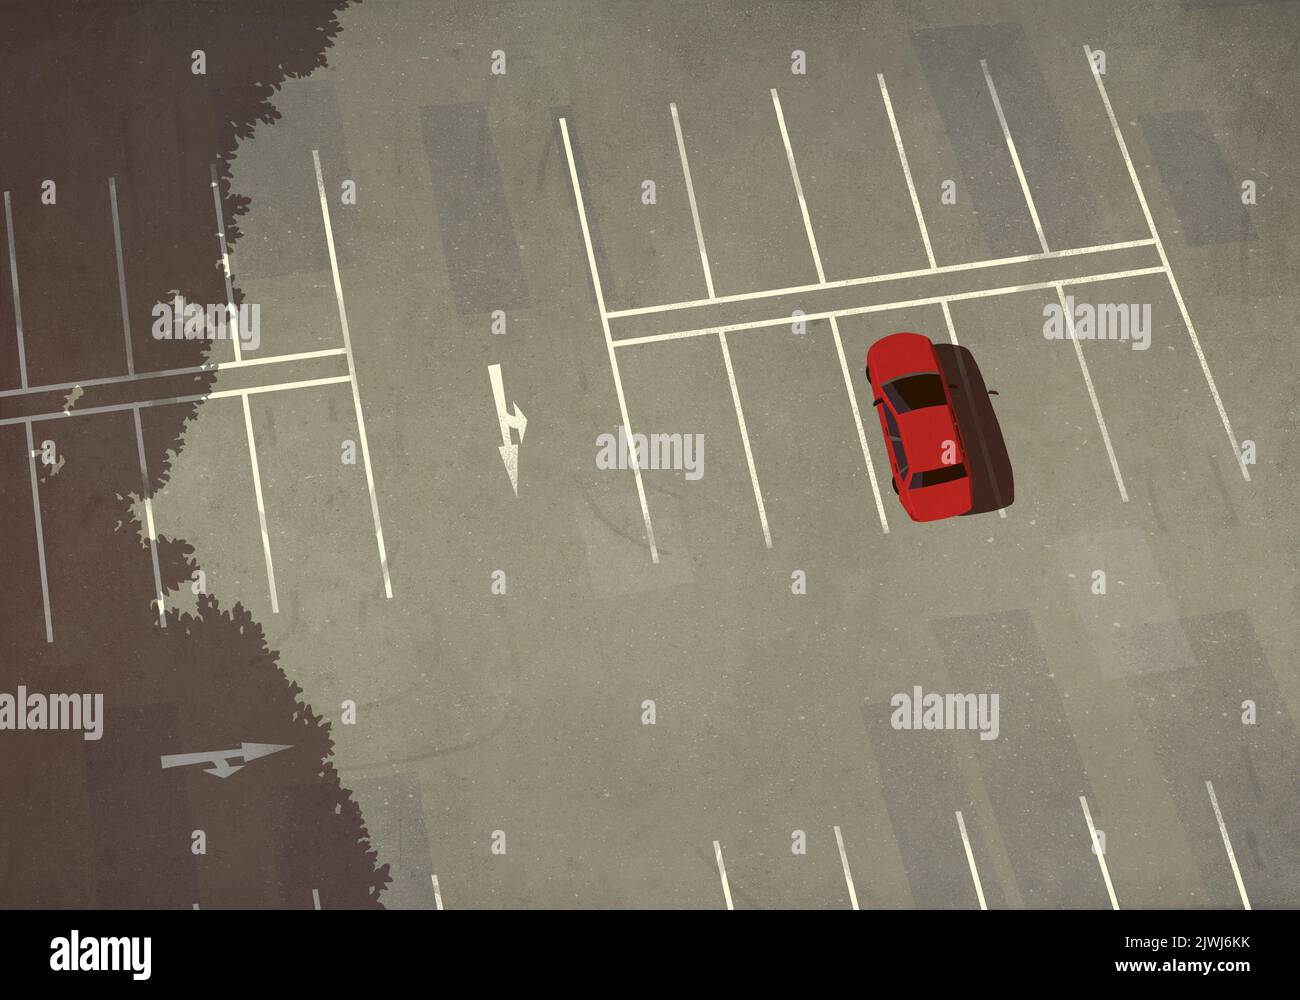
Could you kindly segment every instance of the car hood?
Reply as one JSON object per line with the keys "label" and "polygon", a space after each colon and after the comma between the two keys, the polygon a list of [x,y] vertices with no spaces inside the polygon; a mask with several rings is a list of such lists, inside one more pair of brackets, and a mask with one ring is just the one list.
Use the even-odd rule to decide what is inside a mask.
{"label": "car hood", "polygon": [[[913,333],[896,333],[875,343],[868,351],[867,363],[877,384],[881,386],[899,376],[919,372],[939,372],[932,344],[926,336]],[[885,345],[885,349],[877,350],[881,345]]]}

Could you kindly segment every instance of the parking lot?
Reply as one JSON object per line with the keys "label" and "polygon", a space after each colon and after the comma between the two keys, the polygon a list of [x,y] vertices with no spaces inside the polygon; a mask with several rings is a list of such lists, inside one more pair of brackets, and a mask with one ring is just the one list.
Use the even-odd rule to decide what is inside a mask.
{"label": "parking lot", "polygon": [[[1295,377],[1294,135],[1277,111],[1296,96],[1294,4],[1247,4],[915,5],[907,12],[830,4],[449,7],[391,3],[350,8],[328,68],[284,87],[279,121],[240,146],[231,187],[253,200],[228,259],[233,282],[262,310],[258,353],[217,344],[204,371],[92,384],[28,346],[28,363],[52,374],[0,393],[0,423],[30,455],[49,423],[146,436],[149,406],[184,395],[175,379],[215,373],[164,488],[151,498],[148,535],[188,538],[214,590],[248,606],[315,709],[334,722],[335,761],[395,879],[384,900],[396,907],[1280,907],[1300,901],[1296,735]],[[970,349],[988,385],[1015,476],[1015,501],[1003,510],[919,525],[898,506],[863,364],[870,344],[902,329]],[[997,694],[999,733],[899,730],[891,700],[916,692]],[[1044,336],[1045,305],[1149,304],[1149,341]],[[698,478],[679,468],[600,468],[598,439],[620,429],[702,440]],[[49,544],[38,518],[21,529],[38,540],[49,638],[76,619],[76,554]],[[103,395],[103,409],[69,421],[48,408],[75,384]],[[493,406],[491,364],[528,430],[510,437]],[[502,434],[519,448],[517,496],[501,460]],[[1214,50],[1209,64],[1178,47],[1192,39]],[[1269,81],[1263,102],[1229,81]],[[71,461],[59,476],[94,475],[93,464]],[[1214,47],[1231,30],[1250,45]]]}

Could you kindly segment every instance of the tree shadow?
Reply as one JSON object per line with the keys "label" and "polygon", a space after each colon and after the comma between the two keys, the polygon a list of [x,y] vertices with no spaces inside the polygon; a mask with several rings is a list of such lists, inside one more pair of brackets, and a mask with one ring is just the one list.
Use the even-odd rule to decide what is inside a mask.
{"label": "tree shadow", "polygon": [[[163,486],[201,402],[140,409],[141,447],[130,410],[33,421],[34,441],[54,440],[64,466],[35,465],[42,529],[37,532],[25,425],[0,426],[0,507],[6,571],[0,578],[0,693],[103,693],[103,738],[86,741],[79,732],[0,730],[0,906],[42,908],[312,907],[315,889],[324,908],[378,907],[389,869],[378,864],[360,810],[332,767],[330,726],[305,703],[247,609],[201,593],[194,614],[170,613],[159,627],[149,543],[131,509],[142,491],[141,462],[148,464],[150,494]],[[225,303],[210,170],[217,164],[221,212],[231,244],[249,202],[229,191],[229,165],[239,140],[279,118],[272,99],[283,81],[323,67],[348,0],[271,0],[230,5],[179,1],[61,6],[40,1],[6,4],[0,41],[5,129],[0,149],[0,187],[9,194],[26,354],[20,361],[14,287],[7,258],[0,270],[0,389],[18,389],[24,362],[29,386],[124,374],[128,342],[137,373],[200,365],[211,343],[151,337],[151,307],[177,288],[193,302]],[[245,742],[289,745],[223,779],[192,767],[162,768],[162,755],[233,750]],[[181,540],[159,539],[157,562],[164,591],[190,588],[194,551]],[[109,178],[113,178],[124,257],[129,337],[124,336]],[[37,537],[44,537],[54,640],[47,643]],[[208,392],[215,376],[206,371],[190,377],[188,393]],[[196,49],[205,53],[206,74],[193,73]]]}

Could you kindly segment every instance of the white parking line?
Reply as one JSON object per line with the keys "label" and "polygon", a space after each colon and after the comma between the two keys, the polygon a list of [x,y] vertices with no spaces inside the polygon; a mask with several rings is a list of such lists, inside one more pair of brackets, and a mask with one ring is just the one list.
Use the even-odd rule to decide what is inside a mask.
{"label": "white parking line", "polygon": [[[732,395],[766,547],[770,549],[772,545],[770,532],[749,438],[729,349],[724,332],[718,332],[719,339]],[[707,290],[711,299],[715,297],[715,293],[686,151],[677,108],[674,102],[670,107],[691,211]]]}
{"label": "white parking line", "polygon": [[847,362],[837,321],[831,316],[831,326],[847,394],[849,399],[855,427],[868,472],[869,479],[882,531],[888,533],[889,527],[868,445],[861,415]]}
{"label": "white parking line", "polygon": [[959,346],[959,344],[947,299],[945,298],[940,302],[945,320],[951,343],[955,346]]}
{"label": "white parking line", "polygon": [[20,374],[20,386],[27,388],[27,375],[23,327],[16,257],[16,252],[12,217],[11,194],[8,190],[3,195],[11,281],[13,293],[13,307],[17,337],[18,355]]}
{"label": "white parking line", "polygon": [[926,224],[922,212],[890,97],[883,74],[877,74],[878,83],[889,120],[895,143],[905,177],[912,204],[921,234],[930,268],[936,268],[936,262]]}
{"label": "white parking line", "polygon": [[670,109],[690,206],[707,291],[710,301],[715,298],[715,291],[704,241],[696,197],[694,190],[677,107],[675,103],[670,103]]}
{"label": "white parking line", "polygon": [[351,384],[359,440],[361,447],[386,598],[392,599],[392,588],[377,498],[362,409],[338,263],[318,149],[312,152],[325,233],[342,334]]}
{"label": "white parking line", "polygon": [[142,482],[142,490],[141,494],[146,520],[146,527],[149,539],[158,615],[160,627],[166,627],[166,618],[164,597],[161,585],[160,570],[157,548],[157,537],[152,508],[150,484],[140,416],[140,407],[133,407],[134,424]]}
{"label": "white parking line", "polygon": [[431,877],[436,909],[440,911],[444,910],[443,902],[440,891],[438,876],[434,873]]}
{"label": "white parking line", "polygon": [[[631,427],[619,369],[604,302],[603,292],[596,264],[584,203],[581,192],[566,119],[561,117],[559,121],[570,174],[571,182],[587,256],[597,307],[607,347],[608,355],[624,428],[631,441],[633,432]],[[634,448],[629,451],[646,534],[653,562],[658,564],[659,558],[650,517],[637,454],[638,449]]]}
{"label": "white parking line", "polygon": [[1224,845],[1244,908],[1248,910],[1252,909],[1246,891],[1236,858],[1212,783],[1207,779],[1206,786],[1210,800]]}
{"label": "white parking line", "polygon": [[0,426],[37,422],[54,419],[63,419],[129,410],[136,407],[147,407],[188,403],[318,386],[346,383],[350,381],[349,376],[334,376],[314,379],[227,390],[216,390],[211,392],[133,401],[131,402],[78,409],[53,411],[27,416],[0,419]]}
{"label": "white parking line", "polygon": [[25,419],[26,435],[37,546],[47,644],[53,642],[51,609],[45,549],[43,537],[43,525],[38,484],[38,476],[36,468],[36,454],[31,421]]}
{"label": "white parking line", "polygon": [[[1089,370],[1080,344],[1075,335],[1073,321],[1065,302],[1063,282],[1056,282],[1055,287],[1062,311],[1066,314],[1067,327],[1118,488],[1123,502],[1128,502],[1128,496]],[[1023,168],[994,84],[985,60],[981,59],[980,63],[1013,164],[1043,252],[1049,252],[1049,248]],[[1162,258],[1162,270],[1167,269],[1167,262]]]}
{"label": "white parking line", "polygon": [[819,283],[825,283],[826,279],[810,220],[807,204],[799,176],[777,90],[772,87],[771,95],[799,204]]}
{"label": "white parking line", "polygon": [[725,333],[720,332],[719,337],[729,383],[737,416],[741,436],[766,547],[769,549],[773,546],[761,491],[758,480],[749,437],[741,403],[734,371]]}
{"label": "white parking line", "polygon": [[26,424],[31,467],[33,500],[35,508],[43,594],[45,604],[47,641],[52,642],[52,627],[50,619],[48,588],[31,425],[35,421],[133,410],[143,483],[143,492],[147,526],[150,538],[156,591],[161,625],[165,628],[165,614],[156,546],[156,534],[148,488],[148,476],[139,413],[140,408],[202,401],[236,396],[241,397],[270,593],[272,612],[278,614],[278,598],[269,543],[269,536],[248,397],[262,393],[350,382],[348,375],[191,395],[138,401],[69,411],[58,411],[26,417],[0,420],[0,426],[22,422]]}
{"label": "white parking line", "polygon": [[1065,300],[1063,284],[1058,282],[1055,287],[1060,305],[1066,320],[1066,326],[1078,361],[1116,482],[1123,502],[1127,503],[1129,499],[1099,402],[1081,346],[1075,335],[1073,319]]}
{"label": "white parking line", "polygon": [[1088,803],[1085,796],[1081,795],[1079,799],[1089,831],[1091,848],[1097,859],[1113,910],[1120,910],[1104,854],[1104,846],[1093,823]]}
{"label": "white parking line", "polygon": [[[854,389],[847,364],[836,314],[828,313],[821,316],[806,316],[805,319],[824,318],[829,319],[851,407],[867,467],[873,495],[877,508],[883,531],[888,533],[888,526],[879,488],[876,478]],[[792,179],[798,199],[809,245],[820,286],[828,287],[822,263],[811,223],[808,209],[777,89],[771,88],[771,95]],[[719,332],[725,333],[728,328]]]}
{"label": "white parking line", "polygon": [[772,297],[850,287],[916,277],[1002,267],[1023,263],[1104,253],[1154,245],[1154,239],[1141,239],[998,258],[906,270],[847,279],[808,283],[759,291],[610,311],[605,314],[611,320],[641,315],[649,315],[717,304],[754,301]]}
{"label": "white parking line", "polygon": [[256,501],[270,596],[272,612],[278,614],[278,596],[274,574],[263,494],[248,395],[242,395],[242,405]]}
{"label": "white parking line", "polygon": [[238,325],[238,314],[234,302],[232,276],[217,172],[215,163],[210,163],[210,185],[213,196],[215,214],[218,227],[218,233],[226,295],[228,315],[232,334],[231,338],[236,362],[242,359],[242,353]]}
{"label": "white parking line", "polygon": [[[906,154],[892,104],[883,74],[877,74],[878,83],[890,123],[900,161],[904,174],[915,215],[925,248],[927,259],[932,271],[937,268],[935,257]],[[956,347],[959,343],[947,298],[942,298],[940,304],[951,343]],[[998,507],[998,516],[1004,520],[1007,516],[1005,507]]]}
{"label": "white parking line", "polygon": [[[937,265],[927,227],[920,204],[890,97],[883,75],[877,73],[877,79],[913,207],[931,271],[936,269]],[[942,299],[940,303],[951,342],[955,347],[958,342],[947,299]]]}
{"label": "white parking line", "polygon": [[[1042,290],[1054,288],[1060,282],[1055,279],[1024,284],[991,288],[853,307],[809,313],[802,317],[806,321],[884,312],[940,303]],[[613,340],[614,347],[651,343],[715,334],[720,331],[728,333],[762,328],[788,325],[791,320],[789,314],[778,317],[750,322],[718,325],[659,334]],[[1072,285],[1118,280],[1163,272],[1163,266],[1154,266],[1113,272],[1084,275],[1065,279],[1065,283]]]}
{"label": "white parking line", "polygon": [[135,373],[126,287],[117,195],[114,176],[108,180],[114,236],[118,283],[128,376]]}
{"label": "white parking line", "polygon": [[[927,227],[916,190],[895,114],[883,74],[877,74],[878,83],[891,128],[917,222],[931,270],[937,269],[937,265]],[[951,342],[956,347],[958,342],[947,299],[940,300],[940,303]]]}
{"label": "white parking line", "polygon": [[988,910],[979,874],[977,868],[972,848],[962,813],[959,809],[955,814],[963,843],[966,856],[981,910]]}
{"label": "white parking line", "polygon": [[[260,473],[247,393],[241,395],[250,463],[253,480],[266,568],[272,612],[278,614],[278,597],[274,574]],[[234,301],[232,277],[216,166],[214,162],[210,167],[210,181],[217,223],[231,337],[236,363],[242,361],[238,315]],[[331,243],[330,252],[333,260],[333,248]]]}
{"label": "white parking line", "polygon": [[853,910],[859,910],[859,906],[840,828],[837,824],[833,829],[836,839],[851,904]]}
{"label": "white parking line", "polygon": [[1176,279],[1171,268],[1126,144],[1120,129],[1105,87],[1092,56],[1091,48],[1085,44],[1084,51],[1097,86],[1153,241],[1160,258],[1214,402],[1245,481],[1251,481],[1250,473],[1230,423]]}
{"label": "white parking line", "polygon": [[716,862],[727,907],[728,910],[734,910],[732,898],[727,875],[719,841],[715,840],[713,844],[715,851]]}
{"label": "white parking line", "polygon": [[1045,253],[1049,250],[1042,226],[1013,140],[994,84],[985,60],[981,58],[980,63],[1010,155],[1036,231],[1042,248]]}
{"label": "white parking line", "polygon": [[346,355],[344,348],[334,348],[274,356],[264,356],[224,362],[208,362],[200,365],[152,371],[119,376],[100,377],[7,390],[0,390],[0,398],[25,395],[32,395],[44,392],[70,389],[76,386],[84,388],[92,386],[118,384],[190,374],[196,374],[325,357]]}

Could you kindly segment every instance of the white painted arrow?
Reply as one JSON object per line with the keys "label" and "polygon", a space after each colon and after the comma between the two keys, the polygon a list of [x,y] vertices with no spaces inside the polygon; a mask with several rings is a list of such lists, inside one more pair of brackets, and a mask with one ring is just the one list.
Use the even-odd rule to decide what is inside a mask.
{"label": "white painted arrow", "polygon": [[511,428],[517,429],[519,442],[523,441],[527,424],[527,418],[515,403],[512,407],[513,413],[507,407],[500,364],[491,364],[488,368],[502,441],[499,451],[508,474],[515,494],[518,495],[518,446],[511,439]]}
{"label": "white painted arrow", "polygon": [[[163,769],[188,766],[203,763],[211,763],[214,767],[204,768],[205,772],[221,778],[229,777],[251,761],[291,747],[287,745],[261,744],[243,742],[239,748],[223,751],[162,755],[160,761]],[[243,760],[244,764],[232,765],[230,760],[237,757]]]}

